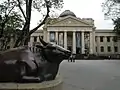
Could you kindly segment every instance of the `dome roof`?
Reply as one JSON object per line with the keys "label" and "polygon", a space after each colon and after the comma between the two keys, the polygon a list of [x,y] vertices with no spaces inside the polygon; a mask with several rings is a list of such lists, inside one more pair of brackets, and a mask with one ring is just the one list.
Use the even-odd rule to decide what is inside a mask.
{"label": "dome roof", "polygon": [[69,10],[65,10],[65,11],[61,13],[59,17],[64,17],[69,15],[72,16],[76,17],[76,16],[73,12]]}

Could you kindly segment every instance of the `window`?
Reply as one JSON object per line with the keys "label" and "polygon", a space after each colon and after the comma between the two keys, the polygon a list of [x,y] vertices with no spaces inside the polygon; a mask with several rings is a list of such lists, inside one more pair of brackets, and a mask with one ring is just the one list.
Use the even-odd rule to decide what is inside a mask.
{"label": "window", "polygon": [[100,36],[100,42],[103,42],[103,36]]}
{"label": "window", "polygon": [[118,47],[116,46],[114,46],[114,52],[118,52]]}
{"label": "window", "polygon": [[114,36],[113,39],[114,42],[117,42],[118,41],[118,37],[116,36]]}
{"label": "window", "polygon": [[110,51],[111,53],[111,47],[109,46],[107,48],[109,53]]}
{"label": "window", "polygon": [[53,42],[55,41],[55,32],[50,32],[50,41]]}
{"label": "window", "polygon": [[107,42],[110,42],[110,37],[108,35],[107,40]]}
{"label": "window", "polygon": [[96,48],[96,53],[97,51],[97,46]]}
{"label": "window", "polygon": [[104,53],[104,47],[102,46],[100,48],[102,53],[103,51]]}
{"label": "window", "polygon": [[34,42],[37,42],[37,36],[34,36]]}
{"label": "window", "polygon": [[95,36],[95,42],[97,42],[97,36]]}
{"label": "window", "polygon": [[64,44],[64,33],[60,32],[58,35],[58,45],[62,46],[63,48]]}

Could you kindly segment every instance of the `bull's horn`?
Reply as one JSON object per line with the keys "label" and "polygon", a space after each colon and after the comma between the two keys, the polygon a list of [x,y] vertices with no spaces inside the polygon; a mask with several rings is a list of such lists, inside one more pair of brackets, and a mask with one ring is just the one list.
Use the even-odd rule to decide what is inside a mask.
{"label": "bull's horn", "polygon": [[45,46],[49,43],[46,43],[39,35],[39,39],[41,43]]}

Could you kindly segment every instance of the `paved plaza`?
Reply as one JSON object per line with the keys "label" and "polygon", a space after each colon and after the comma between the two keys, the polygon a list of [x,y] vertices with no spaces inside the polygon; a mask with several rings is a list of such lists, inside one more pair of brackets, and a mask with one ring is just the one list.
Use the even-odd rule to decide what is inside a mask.
{"label": "paved plaza", "polygon": [[71,62],[67,62],[67,60],[65,61],[63,61],[60,66],[60,73],[63,78],[64,83],[63,86],[63,90],[120,90],[120,61],[112,60],[77,60],[75,63]]}

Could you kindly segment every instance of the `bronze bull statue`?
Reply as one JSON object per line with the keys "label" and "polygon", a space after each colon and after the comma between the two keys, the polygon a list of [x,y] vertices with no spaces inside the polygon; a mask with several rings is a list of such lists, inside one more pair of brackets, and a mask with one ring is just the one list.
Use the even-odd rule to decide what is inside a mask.
{"label": "bronze bull statue", "polygon": [[[64,48],[54,44],[45,42],[45,41],[40,38],[40,43],[41,41],[42,45],[36,45],[36,47],[40,49],[39,53],[36,55],[30,51],[29,47],[27,46],[23,46],[16,48],[11,49],[0,53],[0,82],[18,82],[23,83],[40,82],[50,80],[54,80],[57,74],[59,67],[60,63],[66,58],[70,58],[69,57],[71,54],[72,53],[68,50],[64,49]],[[46,62],[41,62],[44,60]]]}

